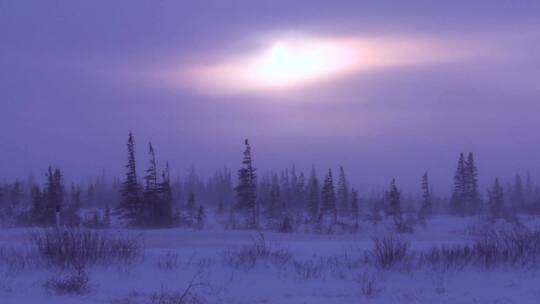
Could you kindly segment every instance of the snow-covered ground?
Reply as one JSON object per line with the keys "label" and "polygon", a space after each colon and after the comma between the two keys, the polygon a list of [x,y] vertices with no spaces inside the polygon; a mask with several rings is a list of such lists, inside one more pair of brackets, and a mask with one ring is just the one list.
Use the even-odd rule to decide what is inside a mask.
{"label": "snow-covered ground", "polygon": [[[183,303],[163,295],[181,294],[192,280],[196,285],[189,292],[203,303],[277,303],[282,304],[315,303],[491,303],[540,303],[540,267],[512,267],[504,266],[487,269],[472,266],[458,269],[425,268],[415,269],[381,270],[373,266],[360,263],[364,252],[373,248],[372,236],[386,234],[384,224],[375,229],[366,223],[358,234],[330,235],[264,233],[265,242],[277,251],[291,257],[257,261],[253,267],[232,265],[229,258],[247,246],[251,246],[260,236],[254,231],[199,231],[172,229],[123,232],[138,236],[145,246],[144,261],[137,263],[92,267],[88,270],[90,291],[83,295],[56,295],[44,288],[44,283],[52,277],[62,275],[59,270],[41,267],[15,271],[6,265],[0,263],[0,304],[24,303]],[[436,245],[461,244],[468,241],[467,229],[478,219],[441,217],[430,221],[426,228],[418,228],[414,235],[401,236],[410,241],[413,250],[424,250]],[[22,247],[27,241],[29,229],[0,229],[0,247]],[[371,291],[364,291],[371,286]]]}

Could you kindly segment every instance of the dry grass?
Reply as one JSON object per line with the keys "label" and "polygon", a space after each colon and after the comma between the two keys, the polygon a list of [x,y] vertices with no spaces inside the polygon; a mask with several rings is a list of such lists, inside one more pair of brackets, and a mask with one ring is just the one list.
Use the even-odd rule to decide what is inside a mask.
{"label": "dry grass", "polygon": [[104,264],[119,262],[132,262],[142,259],[144,250],[142,244],[136,237],[110,233],[105,231],[99,231],[87,229],[72,228],[63,230],[57,229],[44,229],[33,232],[30,237],[31,242],[41,257],[47,262],[55,266],[79,268],[86,265],[99,263]]}

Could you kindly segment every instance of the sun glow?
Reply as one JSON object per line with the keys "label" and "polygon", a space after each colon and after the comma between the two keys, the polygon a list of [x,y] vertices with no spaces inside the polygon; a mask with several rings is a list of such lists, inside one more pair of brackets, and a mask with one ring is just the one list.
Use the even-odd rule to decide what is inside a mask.
{"label": "sun glow", "polygon": [[255,85],[267,87],[284,87],[293,86],[326,77],[329,77],[355,68],[359,64],[358,56],[353,48],[338,43],[326,41],[292,42],[281,41],[275,43],[266,51],[249,60],[245,63],[241,77],[246,81]]}
{"label": "sun glow", "polygon": [[466,53],[434,40],[393,37],[341,37],[289,37],[273,40],[264,46],[233,57],[219,58],[212,64],[194,66],[176,71],[170,79],[181,80],[183,85],[196,88],[208,94],[237,93],[235,92],[271,90],[278,91],[306,86],[318,82],[331,80],[361,71],[390,67],[448,61],[467,56]]}
{"label": "sun glow", "polygon": [[356,44],[350,41],[333,39],[285,39],[277,40],[266,47],[247,55],[230,59],[220,64],[205,67],[201,67],[191,71],[191,79],[195,79],[197,83],[211,84],[212,87],[220,91],[235,91],[278,89],[284,89],[297,87],[344,74],[358,69],[361,64],[360,53]]}

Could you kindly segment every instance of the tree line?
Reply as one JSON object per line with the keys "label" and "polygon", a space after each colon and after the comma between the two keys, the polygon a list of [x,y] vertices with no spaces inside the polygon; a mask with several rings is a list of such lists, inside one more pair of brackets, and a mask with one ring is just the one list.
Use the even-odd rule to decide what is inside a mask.
{"label": "tree line", "polygon": [[514,182],[503,185],[497,177],[486,196],[482,197],[478,185],[478,173],[473,152],[459,155],[455,173],[452,195],[448,198],[433,193],[427,171],[420,177],[419,188],[422,194],[418,197],[403,197],[396,180],[392,178],[386,191],[360,194],[356,188],[350,186],[344,167],[339,166],[337,173],[328,168],[321,180],[314,165],[308,175],[293,166],[278,172],[268,171],[261,174],[255,169],[251,145],[246,138],[240,167],[237,171],[236,180],[227,168],[219,170],[207,180],[200,178],[193,168],[185,179],[172,181],[168,161],[162,169],[158,169],[154,147],[149,142],[147,151],[148,161],[142,179],[138,175],[134,134],[128,134],[126,172],[122,179],[116,178],[109,182],[104,173],[86,186],[84,190],[82,186],[72,184],[67,190],[60,168],[49,167],[45,175],[45,182],[42,187],[31,178],[26,182],[17,181],[0,185],[0,221],[6,225],[34,225],[47,226],[54,225],[56,209],[60,209],[63,225],[84,225],[96,228],[107,228],[113,224],[136,228],[159,228],[176,227],[203,228],[206,224],[210,213],[217,224],[229,229],[267,229],[285,232],[297,231],[327,233],[339,231],[355,232],[359,229],[361,222],[368,221],[375,225],[386,219],[391,220],[398,232],[411,232],[417,224],[424,224],[436,213],[446,213],[456,216],[484,215],[494,220],[500,219],[514,221],[519,213],[540,214],[540,189],[534,184],[529,173],[524,180],[517,174]]}

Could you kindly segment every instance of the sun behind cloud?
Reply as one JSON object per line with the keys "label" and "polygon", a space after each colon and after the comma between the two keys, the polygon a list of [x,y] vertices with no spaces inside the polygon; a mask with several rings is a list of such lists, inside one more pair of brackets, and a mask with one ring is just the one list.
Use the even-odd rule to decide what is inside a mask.
{"label": "sun behind cloud", "polygon": [[268,87],[286,87],[293,86],[328,77],[356,69],[359,65],[360,59],[360,55],[353,45],[341,41],[319,40],[310,40],[306,41],[279,41],[275,43],[267,50],[240,64],[242,73],[238,76],[255,86]]}
{"label": "sun behind cloud", "polygon": [[183,84],[207,93],[231,93],[251,91],[280,91],[299,88],[323,81],[328,81],[351,74],[375,68],[389,67],[402,65],[435,62],[461,57],[465,54],[462,50],[457,50],[447,46],[443,43],[427,39],[398,38],[394,37],[368,38],[348,37],[344,38],[326,37],[286,37],[288,38],[273,39],[263,47],[259,48],[241,56],[225,56],[213,64],[202,64],[182,69],[181,73],[175,73],[174,77],[178,79],[179,74]]}

